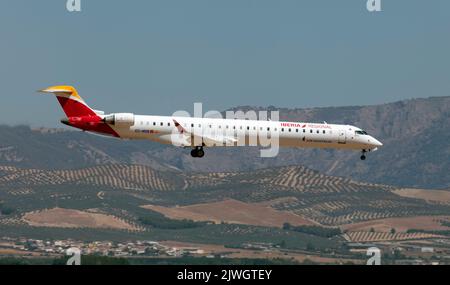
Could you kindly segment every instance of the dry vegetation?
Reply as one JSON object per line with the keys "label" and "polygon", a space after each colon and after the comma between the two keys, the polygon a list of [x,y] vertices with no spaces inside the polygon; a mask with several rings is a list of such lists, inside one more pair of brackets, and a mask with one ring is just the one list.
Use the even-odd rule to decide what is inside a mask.
{"label": "dry vegetation", "polygon": [[433,202],[444,203],[450,203],[450,191],[440,190],[436,190],[416,189],[406,188],[404,189],[394,190],[393,192],[398,195],[404,197],[420,199]]}
{"label": "dry vegetation", "polygon": [[369,232],[365,231],[363,232],[352,232],[344,234],[344,238],[348,241],[353,242],[374,242],[391,241],[414,240],[423,239],[436,238],[441,236],[433,234],[425,233],[403,233]]}
{"label": "dry vegetation", "polygon": [[31,169],[22,169],[11,167],[0,167],[0,171],[5,175],[0,175],[0,184],[26,187],[30,186],[47,185],[59,185],[68,183],[85,185],[106,186],[121,189],[133,190],[137,191],[154,190],[167,191],[174,190],[177,184],[182,182],[177,181],[177,177],[173,177],[169,180],[159,172],[146,166],[130,165],[107,165],[75,170],[61,170],[51,171]]}
{"label": "dry vegetation", "polygon": [[[419,229],[432,230],[443,229],[438,222],[431,220],[438,215],[449,215],[450,192],[429,190],[405,189],[399,190],[391,186],[363,183],[340,177],[331,177],[301,166],[281,167],[244,172],[226,173],[185,173],[173,171],[159,171],[147,166],[138,165],[112,164],[74,170],[47,170],[23,169],[0,165],[0,184],[12,197],[32,197],[38,193],[35,186],[88,187],[99,186],[98,199],[107,202],[109,195],[109,189],[130,192],[137,198],[142,198],[152,204],[147,207],[175,219],[190,219],[198,221],[209,221],[280,227],[283,223],[288,222],[293,225],[318,224],[325,226],[339,226],[352,229],[352,231],[374,227],[379,231],[388,231],[392,228],[402,231],[411,227]],[[424,222],[414,216],[427,216]],[[175,208],[166,205],[189,205]],[[368,224],[362,222],[373,221]]]}
{"label": "dry vegetation", "polygon": [[394,229],[398,232],[405,232],[409,229],[415,229],[432,231],[435,230],[450,230],[450,228],[445,226],[441,226],[441,221],[445,221],[450,222],[450,216],[419,216],[415,217],[393,218],[374,220],[340,226],[342,230],[346,230],[351,232],[360,231],[369,231],[372,229],[377,232],[389,232]]}
{"label": "dry vegetation", "polygon": [[181,207],[166,207],[151,205],[146,205],[142,208],[150,209],[161,213],[167,217],[174,219],[190,219],[196,221],[213,221],[217,223],[223,222],[263,226],[281,227],[283,223],[287,222],[293,225],[309,225],[313,223],[293,213],[278,211],[262,204],[257,204],[245,203],[234,200],[226,200],[219,202],[199,204]]}
{"label": "dry vegetation", "polygon": [[107,228],[125,230],[135,230],[135,227],[124,221],[116,217],[109,215],[88,212],[69,209],[54,208],[52,209],[35,212],[31,212],[24,215],[23,220],[31,226],[42,227],[76,228]]}

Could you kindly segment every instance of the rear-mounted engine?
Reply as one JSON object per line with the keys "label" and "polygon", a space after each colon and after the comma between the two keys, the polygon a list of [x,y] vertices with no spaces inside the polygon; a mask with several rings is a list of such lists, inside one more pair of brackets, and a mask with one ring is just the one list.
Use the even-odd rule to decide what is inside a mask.
{"label": "rear-mounted engine", "polygon": [[104,122],[111,125],[120,126],[130,126],[134,125],[135,119],[135,117],[133,113],[117,113],[115,114],[108,115],[104,118]]}

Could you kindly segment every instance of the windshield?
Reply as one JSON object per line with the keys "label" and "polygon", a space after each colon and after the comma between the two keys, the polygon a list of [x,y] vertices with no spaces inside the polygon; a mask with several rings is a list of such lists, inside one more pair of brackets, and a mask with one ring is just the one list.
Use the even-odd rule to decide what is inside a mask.
{"label": "windshield", "polygon": [[368,135],[368,133],[366,131],[362,130],[358,130],[354,132],[357,134],[362,135]]}

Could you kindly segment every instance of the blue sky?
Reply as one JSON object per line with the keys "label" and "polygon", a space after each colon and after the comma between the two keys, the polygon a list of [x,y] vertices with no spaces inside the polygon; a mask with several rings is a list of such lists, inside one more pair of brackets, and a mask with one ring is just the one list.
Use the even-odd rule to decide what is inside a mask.
{"label": "blue sky", "polygon": [[378,104],[408,98],[450,95],[450,16],[450,0],[382,0],[384,12],[373,14],[366,11],[366,0],[182,0],[82,0],[82,13],[70,13],[65,10],[66,0],[4,0],[0,12],[0,124],[31,124],[35,126],[56,126],[63,114],[56,102],[50,95],[36,94],[35,90],[56,84],[68,84],[76,86],[81,96],[93,107],[109,112],[128,111],[143,114],[171,114],[177,110],[192,111],[194,102],[203,102],[204,108],[221,110],[240,105],[303,107]]}

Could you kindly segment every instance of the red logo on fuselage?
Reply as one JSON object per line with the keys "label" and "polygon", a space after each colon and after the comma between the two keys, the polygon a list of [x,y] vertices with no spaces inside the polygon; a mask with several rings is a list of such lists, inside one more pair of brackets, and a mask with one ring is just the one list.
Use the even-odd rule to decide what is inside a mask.
{"label": "red logo on fuselage", "polygon": [[288,127],[301,128],[305,128],[306,126],[306,124],[302,125],[299,123],[281,123],[281,126],[284,127]]}
{"label": "red logo on fuselage", "polygon": [[330,126],[326,124],[310,124],[292,123],[284,123],[284,122],[280,124],[282,125],[280,126],[285,127],[302,128],[310,127],[308,128],[322,128],[331,129],[331,126]]}

